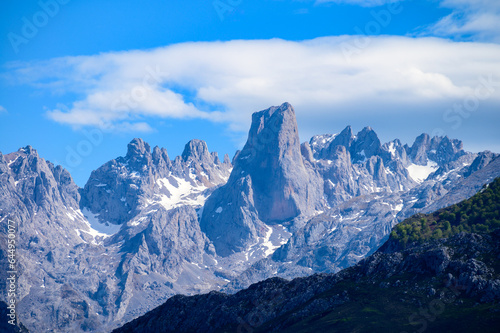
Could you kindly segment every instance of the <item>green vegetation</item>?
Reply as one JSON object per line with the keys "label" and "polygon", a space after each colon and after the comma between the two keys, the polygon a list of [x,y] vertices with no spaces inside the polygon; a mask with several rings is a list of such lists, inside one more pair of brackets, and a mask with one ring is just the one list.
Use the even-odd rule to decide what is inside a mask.
{"label": "green vegetation", "polygon": [[391,233],[391,238],[398,241],[404,248],[409,243],[449,237],[460,232],[477,233],[488,233],[500,228],[500,178],[496,178],[489,186],[485,186],[482,190],[469,199],[455,205],[440,210],[432,214],[423,215],[419,214],[407,219],[396,226]]}

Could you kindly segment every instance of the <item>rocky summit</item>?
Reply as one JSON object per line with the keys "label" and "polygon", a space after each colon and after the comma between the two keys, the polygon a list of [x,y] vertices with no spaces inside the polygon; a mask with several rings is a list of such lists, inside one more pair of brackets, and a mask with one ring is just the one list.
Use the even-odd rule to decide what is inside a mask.
{"label": "rocky summit", "polygon": [[[192,295],[217,291],[208,294],[214,304],[251,285],[269,278],[275,283],[285,285],[285,279],[309,276],[315,273],[335,273],[354,265],[375,252],[387,239],[394,226],[416,213],[429,213],[469,198],[500,174],[500,158],[493,152],[469,153],[458,140],[421,134],[412,145],[402,144],[398,139],[382,144],[373,128],[367,127],[355,134],[349,125],[341,133],[316,135],[307,142],[300,142],[294,108],[285,103],[253,114],[247,142],[231,161],[226,154],[222,159],[201,140],[189,140],[181,155],[172,159],[165,148],[151,146],[138,137],[129,143],[126,155],[111,160],[94,171],[83,188],[78,188],[68,171],[45,160],[30,146],[0,156],[0,218],[2,222],[0,250],[5,258],[7,230],[3,221],[10,219],[18,223],[19,319],[29,331],[74,332],[108,332],[149,311],[177,294]],[[2,269],[0,282],[5,288],[6,269]],[[1,301],[6,301],[7,296],[2,286]],[[184,299],[177,295],[172,302]],[[259,285],[266,289],[269,281]],[[307,294],[308,286],[301,289]]]}
{"label": "rocky summit", "polygon": [[259,238],[269,238],[274,231],[271,226],[290,221],[300,216],[312,216],[315,210],[322,207],[321,180],[312,168],[308,167],[303,161],[294,110],[290,104],[286,103],[278,107],[273,107],[253,114],[247,143],[234,159],[234,168],[227,183],[212,194],[205,205],[200,223],[202,229],[213,242],[218,253],[223,256],[243,251]]}

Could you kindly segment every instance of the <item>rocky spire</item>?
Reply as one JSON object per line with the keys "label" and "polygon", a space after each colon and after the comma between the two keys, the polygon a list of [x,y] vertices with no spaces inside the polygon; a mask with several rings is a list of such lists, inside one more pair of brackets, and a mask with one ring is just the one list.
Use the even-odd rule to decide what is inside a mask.
{"label": "rocky spire", "polygon": [[127,148],[128,148],[127,152],[126,159],[130,159],[136,157],[141,157],[147,154],[150,154],[151,150],[149,144],[143,141],[143,140],[139,138],[135,138],[128,144]]}
{"label": "rocky spire", "polygon": [[321,196],[322,182],[315,179],[313,173],[308,171],[303,162],[294,108],[288,103],[277,106],[253,114],[247,142],[242,150],[234,159],[234,168],[226,185],[216,190],[206,203],[201,221],[201,227],[213,242],[219,254],[226,255],[243,249],[246,244],[255,240],[261,230],[267,230],[263,224],[271,224],[289,221],[302,214],[315,209],[317,201]]}
{"label": "rocky spire", "polygon": [[381,144],[379,139],[377,135],[374,130],[370,127],[366,127],[358,133],[355,140],[354,140],[350,149],[351,155],[353,159],[353,163],[359,160],[362,161],[373,156],[381,154]]}
{"label": "rocky spire", "polygon": [[309,181],[309,177],[303,164],[295,112],[292,106],[287,102],[278,107],[272,107],[266,110],[254,113],[252,117],[252,123],[247,142],[235,162],[235,171],[231,178],[240,178],[242,172],[251,176],[253,185],[255,205],[261,220],[267,223],[286,220],[296,217],[303,211],[307,210],[306,201],[306,185]]}
{"label": "rocky spire", "polygon": [[184,161],[191,159],[197,160],[201,162],[208,162],[212,159],[206,143],[207,142],[197,139],[193,139],[186,144],[183,152],[181,156]]}
{"label": "rocky spire", "polygon": [[336,146],[341,145],[349,149],[351,144],[354,139],[351,126],[347,126],[339,135],[337,135],[330,145],[330,146],[334,147]]}
{"label": "rocky spire", "polygon": [[465,154],[462,141],[455,139],[450,140],[447,136],[443,137],[436,136],[431,139],[428,134],[424,133],[417,137],[411,148],[409,148],[408,156],[409,156],[413,163],[421,165],[426,165],[429,159],[430,160],[437,162],[440,166],[452,161]]}

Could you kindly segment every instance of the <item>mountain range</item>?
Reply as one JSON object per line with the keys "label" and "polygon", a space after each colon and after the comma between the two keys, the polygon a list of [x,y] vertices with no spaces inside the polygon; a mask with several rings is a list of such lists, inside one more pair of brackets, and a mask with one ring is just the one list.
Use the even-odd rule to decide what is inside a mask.
{"label": "mountain range", "polygon": [[[83,189],[76,186],[67,170],[44,160],[31,145],[0,157],[0,251],[5,259],[7,230],[4,221],[10,219],[18,222],[18,311],[20,320],[30,331],[75,332],[107,332],[155,308],[177,293],[189,295],[220,291],[231,294],[269,278],[273,281],[309,276],[315,273],[335,273],[354,265],[375,252],[387,239],[396,224],[417,213],[429,213],[469,198],[500,174],[500,158],[493,152],[469,153],[458,140],[421,134],[410,147],[397,140],[382,144],[373,130],[368,126],[355,135],[349,125],[340,133],[313,136],[309,142],[300,143],[295,113],[291,104],[285,103],[253,114],[246,145],[230,160],[226,154],[222,160],[199,139],[187,143],[182,154],[171,160],[166,149],[150,146],[141,139],[131,140],[125,156],[111,160],[93,171]],[[1,300],[5,301],[6,261],[2,260]]]}
{"label": "mountain range", "polygon": [[118,329],[112,333],[173,332],[402,332],[470,332],[478,330],[482,332],[497,332],[500,325],[500,207],[500,177],[468,200],[427,215],[417,214],[399,224],[393,231],[389,239],[380,249],[354,266],[335,274],[318,274],[289,281],[279,278],[271,278],[255,284],[233,295],[213,291],[208,294],[187,297],[180,295],[171,298],[159,307]]}

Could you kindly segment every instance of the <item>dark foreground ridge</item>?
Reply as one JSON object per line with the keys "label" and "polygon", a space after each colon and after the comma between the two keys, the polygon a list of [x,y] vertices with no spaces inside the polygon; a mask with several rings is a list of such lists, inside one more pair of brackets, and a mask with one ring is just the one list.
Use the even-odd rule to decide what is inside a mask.
{"label": "dark foreground ridge", "polygon": [[[232,295],[217,292],[189,297],[178,295],[152,311],[118,329],[113,333],[138,332],[353,332],[472,332],[497,332],[500,325],[500,247],[499,211],[500,178],[497,179],[470,199],[432,214],[418,216],[421,229],[415,224],[415,217],[408,219],[395,228],[388,241],[375,253],[359,263],[336,274],[320,274],[288,281],[278,278],[271,278]],[[409,238],[401,237],[402,230],[409,230],[409,225],[413,230]],[[470,206],[479,213],[478,217],[470,213]]]}

